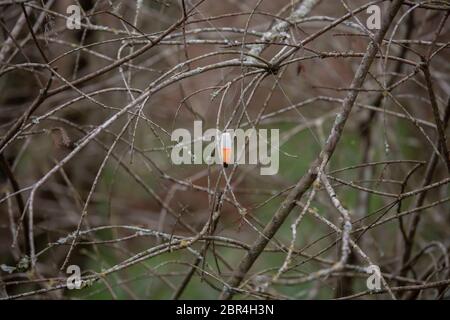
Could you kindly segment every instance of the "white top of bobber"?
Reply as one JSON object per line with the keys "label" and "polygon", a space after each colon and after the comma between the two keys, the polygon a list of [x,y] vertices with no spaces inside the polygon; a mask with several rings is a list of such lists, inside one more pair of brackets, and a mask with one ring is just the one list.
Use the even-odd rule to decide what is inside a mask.
{"label": "white top of bobber", "polygon": [[231,134],[228,132],[223,132],[221,136],[221,148],[231,148],[232,146],[232,141]]}

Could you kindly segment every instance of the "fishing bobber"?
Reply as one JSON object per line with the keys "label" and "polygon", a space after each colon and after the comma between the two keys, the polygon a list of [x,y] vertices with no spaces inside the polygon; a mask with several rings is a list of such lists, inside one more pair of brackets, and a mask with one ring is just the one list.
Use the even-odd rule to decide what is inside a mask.
{"label": "fishing bobber", "polygon": [[229,132],[225,132],[221,134],[220,145],[220,156],[224,167],[227,168],[228,166],[232,161],[232,138],[230,133]]}

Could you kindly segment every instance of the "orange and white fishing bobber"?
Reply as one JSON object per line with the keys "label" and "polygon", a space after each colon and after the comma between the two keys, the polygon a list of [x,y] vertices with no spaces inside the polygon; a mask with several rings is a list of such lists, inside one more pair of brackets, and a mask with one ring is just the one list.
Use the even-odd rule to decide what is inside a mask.
{"label": "orange and white fishing bobber", "polygon": [[222,161],[224,167],[227,168],[228,166],[232,161],[232,138],[230,133],[229,132],[225,132],[221,134],[220,143],[220,157]]}

